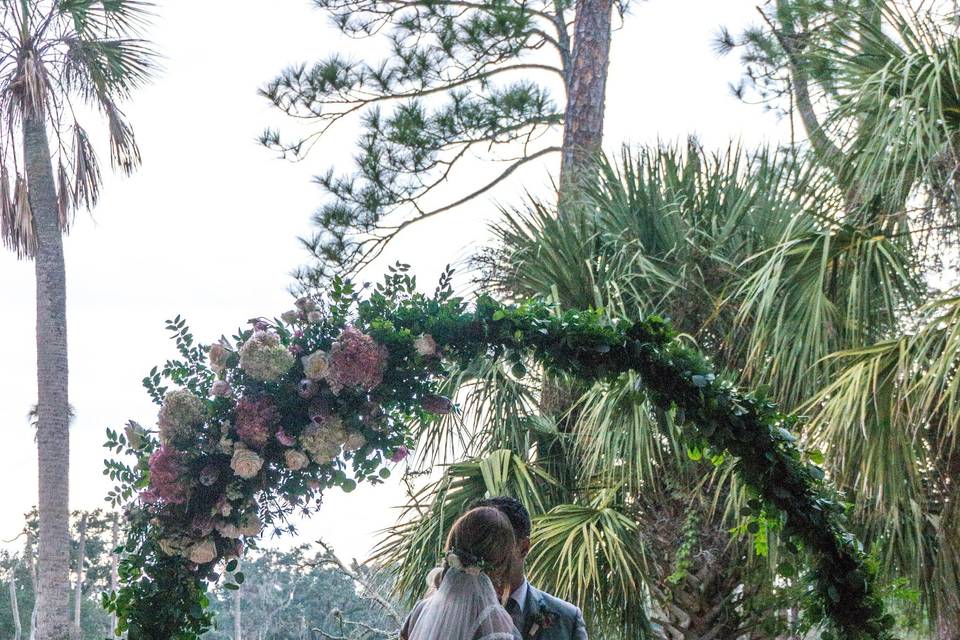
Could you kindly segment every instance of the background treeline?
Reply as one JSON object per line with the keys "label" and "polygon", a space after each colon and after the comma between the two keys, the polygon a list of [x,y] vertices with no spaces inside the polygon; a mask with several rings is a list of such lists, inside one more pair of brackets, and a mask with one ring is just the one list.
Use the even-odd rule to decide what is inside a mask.
{"label": "background treeline", "polygon": [[[272,550],[254,551],[244,564],[245,586],[241,591],[215,590],[210,595],[212,607],[217,617],[217,628],[207,635],[213,640],[314,640],[334,638],[386,638],[395,634],[402,620],[399,609],[387,598],[391,587],[362,566],[341,561],[322,542],[282,551]],[[114,514],[98,511],[73,513],[71,533],[72,593],[70,605],[74,614],[72,638],[76,640],[98,640],[111,636],[111,618],[100,606],[100,594],[113,584]],[[0,552],[0,636],[4,640],[32,640],[36,633],[35,619],[36,513],[27,514],[23,533],[9,549]],[[78,581],[77,572],[82,557],[83,577]]]}

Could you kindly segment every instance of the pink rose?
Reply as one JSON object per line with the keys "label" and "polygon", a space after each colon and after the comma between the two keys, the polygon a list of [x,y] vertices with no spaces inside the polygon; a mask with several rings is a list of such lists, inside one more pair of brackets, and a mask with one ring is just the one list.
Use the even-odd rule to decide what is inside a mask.
{"label": "pink rose", "polygon": [[233,392],[229,383],[223,380],[217,380],[212,384],[211,391],[212,395],[216,397],[230,397]]}

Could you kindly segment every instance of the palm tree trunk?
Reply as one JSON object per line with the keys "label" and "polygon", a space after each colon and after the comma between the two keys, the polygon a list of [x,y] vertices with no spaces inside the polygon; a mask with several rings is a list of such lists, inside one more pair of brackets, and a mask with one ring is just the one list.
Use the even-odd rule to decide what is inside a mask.
{"label": "palm tree trunk", "polygon": [[38,398],[39,547],[38,552],[38,581],[39,593],[38,640],[68,640],[70,631],[69,616],[69,498],[68,365],[66,323],[66,279],[59,211],[47,132],[42,114],[29,113],[24,116],[23,131],[25,163],[36,243],[35,263],[37,315],[36,319]]}
{"label": "palm tree trunk", "polygon": [[14,636],[13,640],[21,640],[22,632],[22,625],[20,620],[20,616],[18,604],[16,580],[16,566],[14,566],[9,581],[9,591],[11,610],[11,614],[14,626]]}
{"label": "palm tree trunk", "polygon": [[576,180],[580,170],[601,147],[603,132],[606,84],[610,53],[612,0],[577,0],[572,61],[566,80],[567,96],[565,115],[560,180],[561,189],[566,185]]}
{"label": "palm tree trunk", "polygon": [[81,636],[81,623],[84,571],[84,567],[86,544],[86,531],[87,523],[86,516],[82,514],[81,518],[79,534],[78,555],[76,570],[76,583],[74,597],[74,615],[72,632],[75,639],[80,640]]}

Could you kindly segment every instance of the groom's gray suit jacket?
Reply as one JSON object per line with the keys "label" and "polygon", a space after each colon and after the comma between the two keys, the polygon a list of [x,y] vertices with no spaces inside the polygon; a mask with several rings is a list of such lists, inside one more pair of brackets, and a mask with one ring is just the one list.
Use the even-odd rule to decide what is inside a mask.
{"label": "groom's gray suit jacket", "polygon": [[523,608],[523,629],[521,629],[523,640],[587,640],[587,634],[584,620],[581,610],[574,605],[539,590],[529,584]]}

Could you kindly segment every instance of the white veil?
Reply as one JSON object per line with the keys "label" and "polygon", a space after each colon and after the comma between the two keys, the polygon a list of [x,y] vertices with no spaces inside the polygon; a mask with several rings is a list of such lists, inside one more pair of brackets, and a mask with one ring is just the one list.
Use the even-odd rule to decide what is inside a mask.
{"label": "white veil", "polygon": [[521,637],[507,611],[501,606],[492,583],[485,573],[450,567],[447,571],[436,592],[423,602],[420,610],[410,629],[409,640],[517,640]]}

